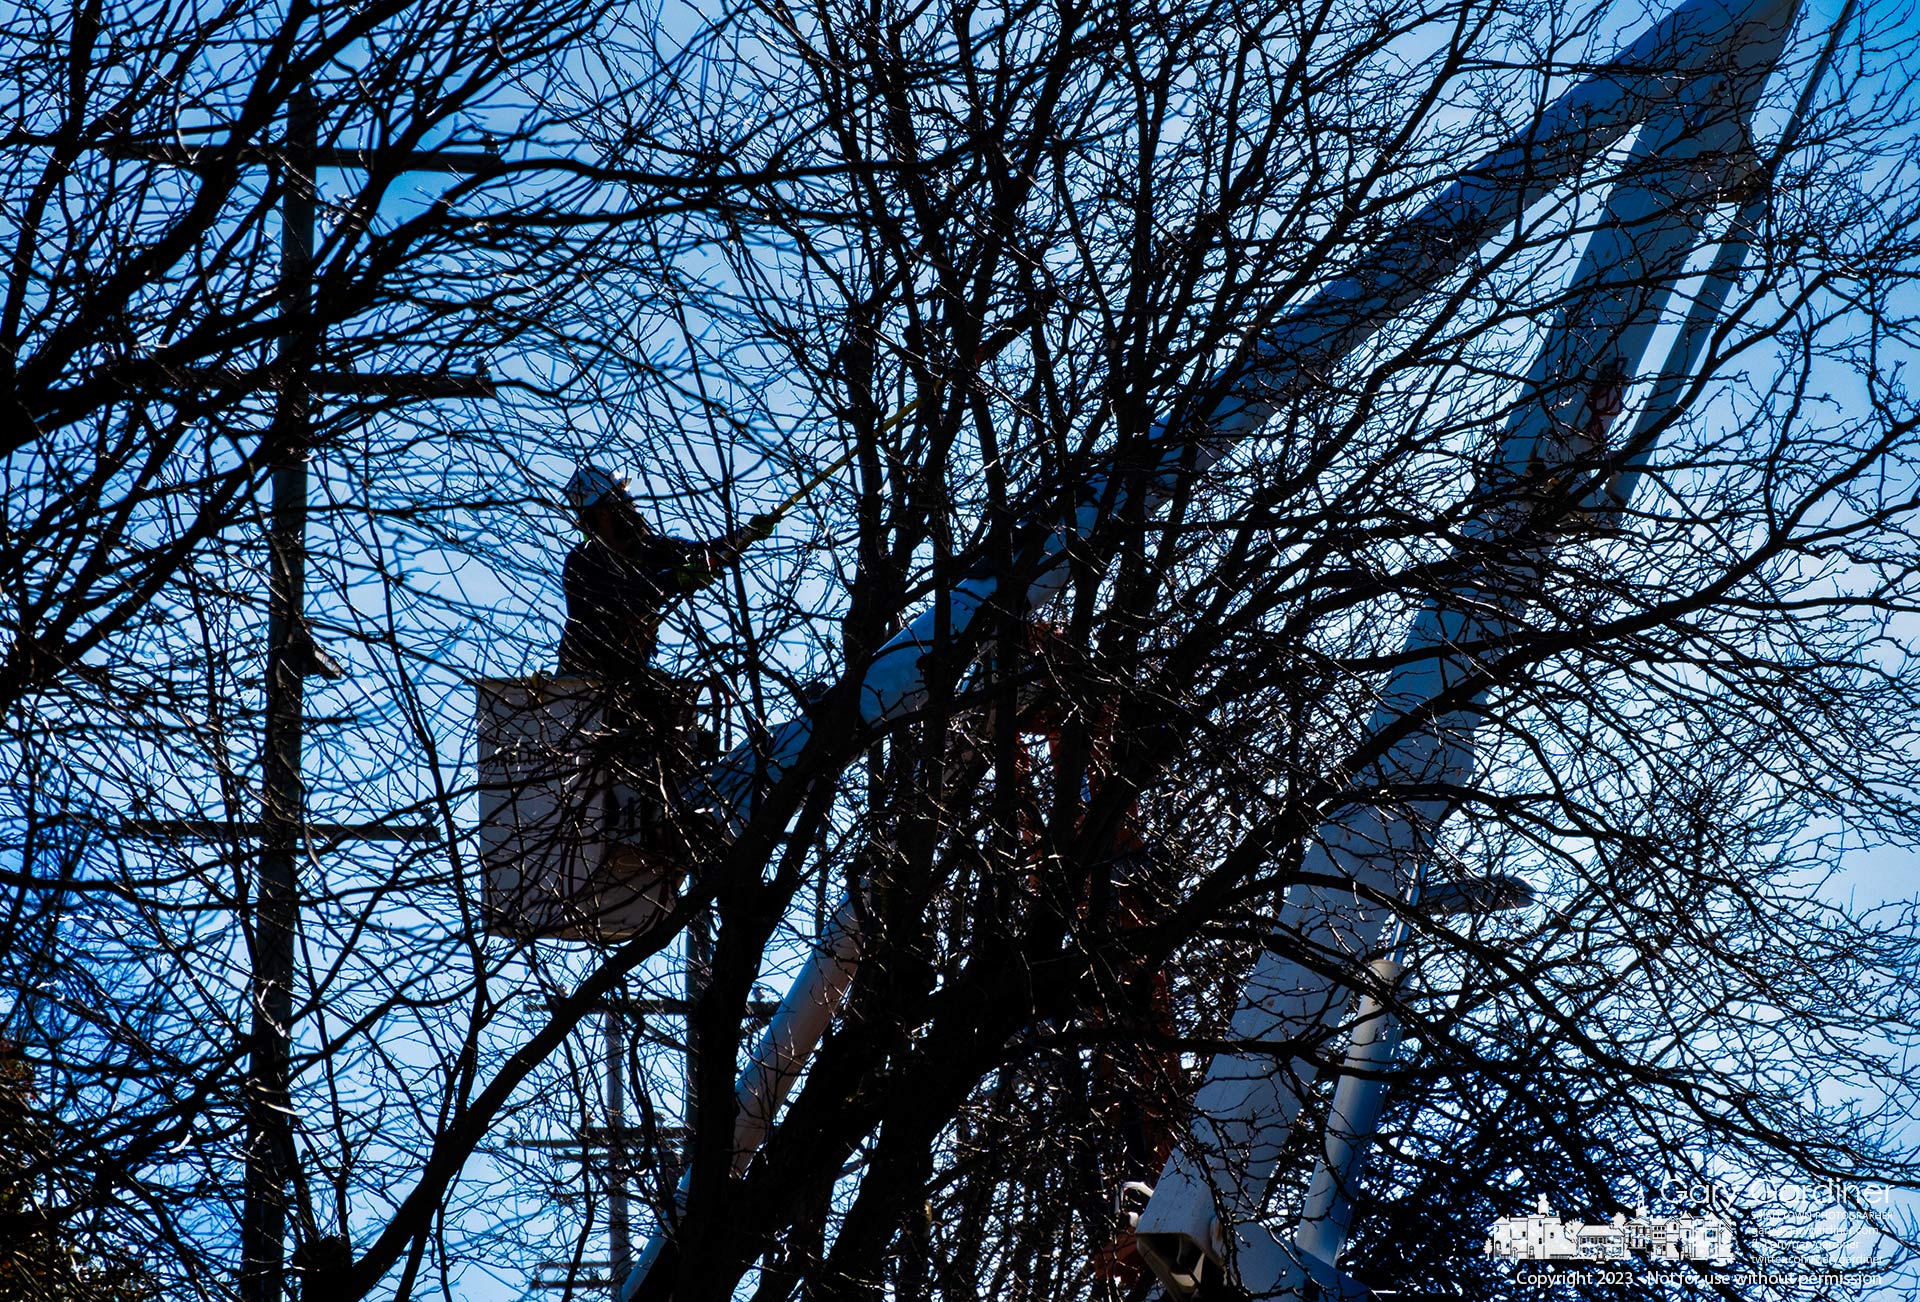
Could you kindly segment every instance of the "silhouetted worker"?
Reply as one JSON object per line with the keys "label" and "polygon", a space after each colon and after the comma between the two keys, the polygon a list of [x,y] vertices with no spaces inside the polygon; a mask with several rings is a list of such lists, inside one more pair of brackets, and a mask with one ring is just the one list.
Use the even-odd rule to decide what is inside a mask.
{"label": "silhouetted worker", "polygon": [[773,517],[755,516],[746,526],[712,542],[693,542],[661,534],[642,517],[619,478],[586,464],[575,473],[565,491],[586,537],[569,552],[562,577],[568,614],[559,649],[560,672],[593,678],[608,733],[599,740],[614,811],[601,833],[606,846],[601,872],[618,900],[622,884],[675,881],[687,862],[690,825],[675,800],[707,752],[712,737],[697,726],[695,685],[668,676],[651,666],[661,621],[675,603],[736,563],[746,546],[772,532]]}
{"label": "silhouetted worker", "polygon": [[661,534],[644,519],[625,490],[625,481],[589,464],[577,470],[565,491],[586,537],[569,552],[562,579],[568,614],[559,649],[560,672],[595,676],[612,683],[644,678],[656,647],[660,621],[679,598],[700,588],[736,562],[749,544],[772,533],[774,518],[756,514],[746,526],[712,542],[693,542]]}

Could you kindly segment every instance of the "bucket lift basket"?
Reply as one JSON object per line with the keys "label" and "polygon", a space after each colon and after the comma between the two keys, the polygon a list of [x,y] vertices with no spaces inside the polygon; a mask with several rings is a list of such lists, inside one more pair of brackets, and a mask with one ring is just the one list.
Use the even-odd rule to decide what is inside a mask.
{"label": "bucket lift basket", "polygon": [[645,712],[618,709],[601,681],[583,677],[486,678],[476,681],[483,912],[490,932],[515,937],[615,943],[643,929],[673,904],[691,849],[678,794],[700,753],[708,749],[694,724],[695,692],[690,685],[659,678]]}

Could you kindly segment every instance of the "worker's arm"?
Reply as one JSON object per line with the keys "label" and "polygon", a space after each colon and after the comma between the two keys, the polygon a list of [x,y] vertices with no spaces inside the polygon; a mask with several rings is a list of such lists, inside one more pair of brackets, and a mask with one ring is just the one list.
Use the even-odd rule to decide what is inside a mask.
{"label": "worker's arm", "polygon": [[744,526],[712,542],[687,544],[687,554],[677,571],[678,586],[683,593],[691,593],[707,585],[727,569],[738,563],[747,548],[754,543],[771,535],[779,521],[776,515],[756,514]]}

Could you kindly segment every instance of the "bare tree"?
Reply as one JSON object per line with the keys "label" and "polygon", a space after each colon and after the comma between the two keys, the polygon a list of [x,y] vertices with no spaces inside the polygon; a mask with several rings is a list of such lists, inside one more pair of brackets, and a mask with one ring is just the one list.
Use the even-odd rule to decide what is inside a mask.
{"label": "bare tree", "polygon": [[[491,136],[500,168],[410,200],[377,168],[332,191],[313,310],[330,366],[487,364],[526,389],[495,414],[330,408],[312,543],[314,625],[353,676],[315,692],[290,1100],[296,1233],[309,1296],[470,1292],[553,1259],[585,1278],[614,1181],[589,1161],[550,1181],[509,1142],[614,1124],[590,1013],[676,993],[690,954],[705,992],[625,1045],[642,1191],[670,1246],[645,1275],[649,1298],[1144,1296],[1113,1199],[1177,1152],[1204,1162],[1189,1099],[1210,1056],[1334,1065],[1355,1019],[1251,1044],[1228,1021],[1243,978],[1267,954],[1367,987],[1367,961],[1274,930],[1329,817],[1354,808],[1427,818],[1431,882],[1525,879],[1535,904],[1490,918],[1358,897],[1404,932],[1400,982],[1372,988],[1406,1029],[1350,1270],[1372,1283],[1494,1299],[1516,1288],[1480,1251],[1484,1224],[1540,1195],[1610,1213],[1670,1178],[1915,1184],[1900,1058],[1911,1030],[1911,917],[1838,904],[1825,874],[1843,851],[1912,841],[1913,412],[1898,379],[1911,327],[1913,110],[1893,20],[1857,22],[1777,170],[1761,166],[1827,33],[1808,19],[1700,218],[1710,236],[1757,203],[1751,254],[1702,356],[1682,367],[1532,372],[1548,323],[1584,310],[1571,270],[1611,188],[1658,172],[1622,146],[1520,210],[1339,362],[1272,388],[1273,419],[1223,458],[1168,471],[1166,431],[1207,411],[1274,322],[1344,275],[1376,274],[1383,240],[1647,17],[1466,2],[1357,9],[1282,1],[1248,6],[784,6],[597,14],[540,6],[467,27],[453,11],[369,11],[317,45],[321,21],[178,61],[203,79],[238,66],[220,139],[262,149],[296,80],[317,84],[337,144],[421,148]],[[246,847],[147,849],[118,837],[121,815],[256,817],[260,524],[243,506],[275,452],[251,379],[166,397],[186,368],[269,366],[273,178],[231,147],[180,176],[91,145],[173,133],[39,100],[16,115],[50,178],[106,177],[20,226],[26,326],[7,336],[24,411],[7,534],[16,877],[8,975],[55,1161],[96,1173],[67,1219],[140,1246],[170,1293],[230,1287],[245,978]],[[669,529],[711,537],[847,459],[740,570],[677,609],[662,667],[720,693],[712,724],[775,774],[689,862],[684,892],[656,924],[603,949],[487,935],[473,856],[466,677],[551,665],[558,482],[589,453]],[[843,892],[862,934],[851,996],[762,1148],[737,1152],[734,1084],[765,987],[784,985]],[[1375,710],[1421,610],[1469,595],[1503,616],[1475,623],[1477,678],[1410,726],[1475,731],[1480,755],[1464,779],[1375,782]],[[931,611],[923,703],[876,719],[864,685],[904,618]],[[156,60],[91,36],[41,95],[98,95]],[[969,620],[952,594],[971,577],[1023,592],[1069,536],[1065,592],[1045,611],[997,597]],[[1328,1098],[1319,1085],[1263,1206],[1277,1220],[1296,1213]],[[1503,429],[1544,405],[1572,432],[1554,465],[1504,465]],[[1748,1246],[1818,1253],[1785,1215],[1751,1200],[1733,1208]],[[340,832],[366,823],[434,827],[395,853]],[[55,284],[129,286],[85,320]],[[1697,260],[1639,288],[1698,292]],[[674,939],[711,904],[711,954]],[[406,94],[420,66],[443,69],[444,93]]]}
{"label": "bare tree", "polygon": [[[369,737],[425,742],[401,703],[349,689],[304,711],[302,679],[392,654],[403,664],[433,663],[444,601],[414,626],[391,617],[412,586],[407,551],[473,511],[537,500],[539,490],[478,468],[487,455],[521,468],[538,447],[516,439],[483,443],[462,482],[449,488],[443,450],[463,435],[457,415],[409,417],[402,404],[496,393],[488,365],[514,370],[502,383],[530,399],[550,390],[551,370],[523,363],[545,299],[594,274],[594,232],[723,190],[726,162],[674,164],[675,192],[605,207],[609,177],[645,188],[645,176],[597,153],[568,118],[581,109],[566,60],[592,43],[596,7],[562,2],[490,6],[379,4],[344,9],[105,5],[13,11],[5,35],[7,264],[0,339],[9,408],[0,705],[8,714],[10,1020],[27,1046],[44,1140],[24,1181],[55,1170],[62,1195],[37,1212],[83,1240],[156,1255],[165,1287],[219,1291],[229,1273],[227,1211],[241,1212],[243,1293],[278,1297],[290,1186],[298,1275],[345,1269],[346,1176],[330,1208],[299,1166],[289,1079],[335,1055],[331,919],[304,913],[361,891],[386,901],[399,866],[376,858],[371,879],[321,859],[346,839],[433,835],[433,786],[366,749]],[[323,974],[295,999],[295,942]],[[363,731],[304,745],[302,734],[356,723]],[[402,790],[384,805],[369,784],[398,773]],[[322,1069],[322,1093],[344,1108],[339,1080]],[[309,1034],[317,1048],[290,1064],[289,1046]]]}
{"label": "bare tree", "polygon": [[[1825,1066],[1884,1085],[1882,1120],[1906,1113],[1881,1036],[1906,1025],[1904,916],[1838,911],[1808,875],[1842,806],[1855,835],[1905,837],[1907,688],[1872,650],[1906,612],[1910,493],[1903,471],[1859,479],[1909,437],[1905,416],[1871,396],[1888,372],[1857,346],[1846,282],[1879,278],[1907,247],[1885,220],[1911,197],[1855,192],[1827,169],[1849,150],[1899,154],[1866,78],[1820,92],[1816,121],[1772,183],[1756,256],[1706,359],[1688,374],[1527,373],[1547,321],[1579,316],[1567,248],[1594,229],[1596,200],[1640,165],[1614,158],[1535,206],[1344,365],[1279,394],[1269,431],[1178,489],[1164,515],[1119,512],[1083,543],[1055,635],[1036,647],[1021,629],[1034,612],[994,605],[927,653],[925,704],[881,729],[846,728],[895,613],[980,573],[1019,593],[1085,484],[1123,485],[1160,467],[1156,420],[1207,410],[1243,338],[1351,269],[1486,141],[1516,131],[1625,21],[1605,12],[1559,27],[1522,13],[1452,5],[1366,16],[1282,7],[1140,15],[1101,9],[775,15],[759,41],[791,52],[758,95],[821,106],[816,146],[849,177],[767,195],[774,234],[712,231],[730,266],[699,310],[739,394],[773,394],[765,420],[855,451],[858,472],[824,523],[841,566],[850,529],[861,550],[840,629],[815,633],[839,679],[814,708],[811,742],[754,811],[723,890],[689,1198],[647,1296],[722,1297],[760,1263],[760,1293],[1056,1296],[1094,1289],[1116,1184],[1158,1175],[1153,1109],[1177,1110],[1209,1051],[1338,1060],[1338,1026],[1306,1042],[1235,1046],[1222,1019],[1252,946],[1361,980],[1353,954],[1303,952],[1265,920],[1327,817],[1347,806],[1446,811],[1436,875],[1532,880],[1543,909],[1465,927],[1401,905],[1416,960],[1400,1013],[1413,1024],[1424,1110],[1402,1113],[1409,1158],[1474,1150],[1490,1180],[1440,1219],[1414,1165],[1380,1179],[1432,1233],[1411,1237],[1434,1286],[1500,1288],[1477,1256],[1473,1212],[1517,1211],[1541,1190],[1619,1209],[1630,1176],[1808,1172],[1903,1184],[1912,1171],[1895,1131],[1848,1127],[1844,1153],[1776,1036],[1818,1036]],[[792,855],[827,829],[847,847],[823,870],[854,884],[864,952],[849,1006],[767,1146],[741,1171],[728,1133],[740,1004],[811,871]],[[1418,610],[1492,574],[1510,624],[1475,626],[1486,676],[1459,691],[1488,750],[1465,783],[1356,786],[1385,744],[1366,725]],[[1690,412],[1637,445],[1594,439],[1567,474],[1500,470],[1501,430],[1532,403],[1612,419],[1664,380],[1690,386]],[[1832,201],[1877,232],[1815,268],[1811,222]],[[1582,494],[1630,466],[1639,484],[1618,524],[1590,516]],[[1718,223],[1752,195],[1755,160],[1726,156]],[[1496,555],[1474,551],[1475,521],[1518,512],[1531,519]],[[733,881],[777,827],[790,851],[752,887]],[[1531,1144],[1494,1098],[1533,1118],[1566,1117],[1552,1149]],[[1138,835],[1166,860],[1160,881],[1136,882],[1122,843]],[[1823,33],[1809,33],[1769,103],[1790,105]],[[1892,997],[1866,1017],[1817,994],[1867,986]],[[843,815],[819,805],[820,778],[844,772]],[[1783,964],[1742,958],[1763,944],[1792,952]]]}

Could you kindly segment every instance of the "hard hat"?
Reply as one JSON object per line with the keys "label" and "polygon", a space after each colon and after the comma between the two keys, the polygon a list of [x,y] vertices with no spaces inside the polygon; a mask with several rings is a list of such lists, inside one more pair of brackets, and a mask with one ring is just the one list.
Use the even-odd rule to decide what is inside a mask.
{"label": "hard hat", "polygon": [[611,495],[624,492],[626,481],[588,463],[578,468],[564,490],[568,501],[577,514],[598,504]]}

